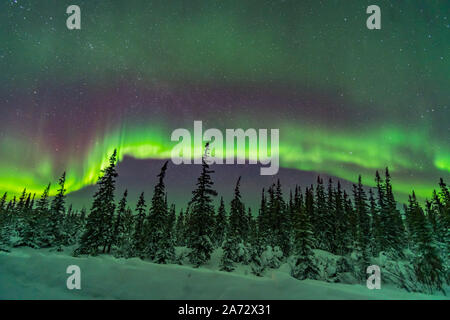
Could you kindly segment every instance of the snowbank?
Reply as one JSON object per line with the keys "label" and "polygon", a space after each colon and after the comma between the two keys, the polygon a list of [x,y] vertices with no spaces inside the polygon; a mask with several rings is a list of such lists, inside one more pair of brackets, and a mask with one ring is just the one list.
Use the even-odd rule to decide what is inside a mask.
{"label": "snowbank", "polygon": [[[66,252],[56,252],[26,248],[16,248],[9,253],[0,251],[0,299],[448,299],[448,297],[409,293],[402,290],[382,286],[382,290],[369,290],[364,286],[333,283],[311,280],[300,281],[292,278],[284,267],[277,270],[268,270],[265,277],[257,277],[250,274],[229,273],[212,270],[211,266],[196,269],[188,266],[170,265],[160,265],[136,259],[117,259],[110,256],[86,257],[72,257]],[[66,285],[67,275],[65,269],[70,265],[78,265],[81,269],[81,290],[67,290]]]}

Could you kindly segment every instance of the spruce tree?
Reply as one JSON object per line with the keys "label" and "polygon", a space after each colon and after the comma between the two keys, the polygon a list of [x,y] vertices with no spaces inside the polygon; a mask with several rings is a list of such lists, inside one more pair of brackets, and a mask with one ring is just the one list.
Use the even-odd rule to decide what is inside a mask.
{"label": "spruce tree", "polygon": [[7,194],[7,192],[5,192],[0,200],[0,214],[3,213],[6,208]]}
{"label": "spruce tree", "polygon": [[346,208],[345,198],[343,195],[340,182],[338,180],[337,189],[334,198],[335,222],[335,237],[334,235],[335,242],[334,246],[335,248],[335,252],[339,255],[344,255],[348,252],[349,248],[350,230],[349,220],[346,213]]}
{"label": "spruce tree", "polygon": [[23,240],[26,232],[27,224],[27,210],[25,210],[26,206],[26,202],[27,196],[26,188],[25,187],[18,201],[15,206],[13,220],[14,218],[14,228],[17,233],[16,241],[15,242],[15,246],[20,246],[25,244]]}
{"label": "spruce tree", "polygon": [[221,197],[220,204],[219,206],[217,215],[215,219],[215,227],[214,236],[215,244],[218,248],[219,247],[221,246],[225,238],[225,234],[227,231],[227,227],[228,225],[227,220],[227,216],[224,202],[223,197]]}
{"label": "spruce tree", "polygon": [[387,231],[388,240],[388,244],[390,248],[396,251],[396,253],[402,256],[402,249],[404,248],[405,240],[404,227],[403,220],[401,216],[400,212],[397,208],[397,204],[395,200],[392,188],[390,173],[387,167],[385,173],[385,183],[386,201],[386,205],[388,213],[388,223],[386,227]]}
{"label": "spruce tree", "polygon": [[417,202],[414,192],[410,198],[408,210],[410,217],[411,228],[414,235],[416,257],[414,260],[414,269],[418,280],[430,294],[434,291],[439,290],[445,293],[443,289],[443,284],[445,280],[445,268],[436,246],[433,240],[431,229],[426,219],[422,209]]}
{"label": "spruce tree", "polygon": [[382,249],[380,245],[382,242],[381,223],[378,208],[372,189],[369,189],[369,208],[371,220],[371,224],[370,231],[371,229],[370,238],[370,244],[371,252],[373,256],[377,257]]}
{"label": "spruce tree", "polygon": [[183,210],[180,210],[180,212],[177,218],[176,223],[175,231],[176,237],[176,244],[179,246],[185,246],[186,243],[185,238],[185,232],[186,234],[185,227],[185,216]]}
{"label": "spruce tree", "polygon": [[259,237],[261,240],[263,245],[266,246],[270,244],[269,238],[271,233],[270,230],[270,219],[269,212],[265,195],[265,191],[264,188],[262,189],[261,202],[259,212],[257,219],[258,227]]}
{"label": "spruce tree", "polygon": [[51,245],[56,246],[60,250],[62,245],[64,242],[62,230],[65,216],[65,194],[66,190],[65,187],[66,173],[64,172],[60,178],[58,183],[59,187],[56,195],[53,200],[51,204],[51,208],[48,223],[47,235]]}
{"label": "spruce tree", "polygon": [[10,225],[9,216],[7,208],[7,193],[5,192],[0,200],[0,250],[2,250],[2,245],[3,246],[8,246],[10,237],[9,231]]}
{"label": "spruce tree", "polygon": [[248,215],[247,213],[249,229],[248,240],[249,245],[255,246],[256,245],[259,243],[258,239],[257,228],[257,224],[256,220],[253,216],[251,208],[249,206],[248,211]]}
{"label": "spruce tree", "polygon": [[176,208],[175,204],[171,204],[169,211],[168,220],[168,226],[169,230],[172,230],[173,235],[175,231],[176,221]]}
{"label": "spruce tree", "polygon": [[[225,244],[229,250],[235,250],[228,254],[234,262],[245,262],[244,252],[245,248],[245,244],[248,239],[249,231],[249,221],[245,211],[245,207],[241,199],[240,188],[240,183],[241,177],[239,177],[236,183],[234,192],[234,196],[230,204],[230,209],[229,222],[228,226],[229,230],[226,241],[229,242],[234,242]],[[240,249],[242,249],[242,254],[239,253]],[[225,250],[224,253],[225,256]]]}
{"label": "spruce tree", "polygon": [[313,218],[313,225],[317,241],[317,244],[320,249],[329,251],[329,230],[332,228],[329,224],[328,211],[326,197],[323,184],[323,180],[319,176],[317,179],[317,183],[315,197],[315,215]]}
{"label": "spruce tree", "polygon": [[26,188],[23,190],[20,197],[19,196],[19,200],[16,205],[16,209],[17,213],[21,214],[22,213],[25,206],[27,195]]}
{"label": "spruce tree", "polygon": [[310,188],[306,188],[305,193],[305,207],[304,209],[307,216],[311,225],[311,226],[314,236],[311,241],[313,241],[312,245],[311,243],[312,248],[318,248],[317,243],[315,229],[312,223],[314,216],[315,218],[315,213],[314,194],[313,187],[312,184]]}
{"label": "spruce tree", "polygon": [[158,175],[158,182],[154,189],[153,198],[152,196],[151,206],[148,217],[148,229],[147,256],[151,259],[158,263],[166,263],[169,261],[174,259],[174,253],[173,232],[172,223],[169,215],[165,190],[164,178],[167,170],[168,161],[166,161],[162,167],[161,171]]}
{"label": "spruce tree", "polygon": [[99,247],[103,247],[103,252],[105,252],[107,244],[110,241],[112,232],[112,218],[114,213],[115,207],[114,201],[115,181],[117,174],[115,167],[116,165],[117,152],[115,149],[109,160],[108,166],[103,170],[101,175],[98,180],[97,185],[98,188],[95,194],[90,214],[87,218],[86,228],[84,233],[81,238],[79,247],[74,252],[75,255],[82,254],[86,254],[97,255],[99,252]]}
{"label": "spruce tree", "polygon": [[[432,200],[427,202],[427,217],[432,231],[433,237],[436,242],[446,270],[449,270],[450,270],[450,225],[446,216],[449,212],[449,208],[446,204],[446,200],[442,193],[439,196],[434,189]],[[450,272],[447,271],[447,283],[450,283]]]}
{"label": "spruce tree", "polygon": [[119,202],[118,209],[117,207],[117,212],[114,223],[112,236],[108,244],[107,249],[107,253],[111,252],[112,245],[117,247],[121,243],[124,236],[123,234],[124,230],[123,221],[123,217],[126,211],[127,203],[128,190],[125,190],[122,198]]}
{"label": "spruce tree", "polygon": [[139,197],[136,207],[137,216],[136,217],[136,221],[134,226],[133,241],[133,249],[130,255],[139,257],[143,259],[146,254],[145,254],[147,242],[145,230],[146,213],[146,204],[144,196],[144,192],[142,192]]}
{"label": "spruce tree", "polygon": [[[297,212],[298,218],[295,227],[295,238],[294,253],[295,261],[290,272],[292,276],[300,280],[307,279],[318,279],[319,275],[319,272],[313,260],[314,254],[312,250],[315,242],[314,235],[310,221],[309,213],[311,210],[305,209],[300,209],[298,213]],[[312,190],[307,188],[306,191],[306,201],[310,207],[313,197]]]}
{"label": "spruce tree", "polygon": [[230,234],[239,243],[243,242],[247,240],[248,232],[248,220],[246,216],[245,209],[244,205],[241,199],[240,188],[240,183],[241,177],[239,177],[236,183],[234,192],[234,196],[230,204],[229,226]]}
{"label": "spruce tree", "polygon": [[325,217],[326,222],[325,227],[326,225],[325,234],[325,244],[328,249],[328,251],[335,254],[337,252],[336,241],[337,243],[336,235],[337,237],[336,212],[336,206],[335,199],[336,197],[332,179],[330,177],[328,181],[327,196],[327,213]]}
{"label": "spruce tree", "polygon": [[261,254],[262,252],[261,247],[255,246],[255,245],[251,247],[250,258],[250,263],[251,271],[254,275],[259,276],[263,276],[264,271],[266,266],[265,265],[261,258]]}
{"label": "spruce tree", "polygon": [[120,235],[117,241],[117,246],[118,248],[115,256],[120,257],[129,258],[134,256],[134,217],[131,209],[128,206],[121,219],[122,232],[118,234]]}
{"label": "spruce tree", "polygon": [[209,169],[209,166],[203,158],[202,160],[202,171],[200,176],[198,179],[196,188],[193,192],[193,196],[190,202],[189,218],[187,225],[187,247],[192,250],[189,254],[190,262],[197,267],[207,262],[210,258],[213,248],[213,244],[211,239],[213,234],[213,222],[212,220],[214,209],[211,196],[217,196],[217,192],[212,189],[213,183],[210,174],[215,172]]}
{"label": "spruce tree", "polygon": [[237,259],[236,255],[237,249],[236,243],[237,243],[236,239],[234,239],[230,232],[227,232],[225,236],[225,240],[223,244],[223,254],[220,263],[220,270],[230,272],[234,270],[234,263]]}
{"label": "spruce tree", "polygon": [[290,237],[291,233],[290,226],[291,225],[289,220],[290,216],[287,210],[287,207],[283,197],[281,184],[278,178],[275,193],[274,204],[272,215],[274,224],[273,229],[275,233],[276,240],[275,241],[276,245],[280,248],[286,258],[290,255],[291,249],[291,241]]}
{"label": "spruce tree", "polygon": [[49,183],[44,190],[40,198],[37,202],[36,209],[32,211],[30,218],[28,219],[28,223],[27,230],[25,234],[24,239],[25,245],[35,248],[48,247],[50,246],[50,243],[47,232],[48,228],[48,222],[50,218],[49,201],[49,195],[51,184]]}
{"label": "spruce tree", "polygon": [[354,246],[356,250],[358,267],[358,275],[362,280],[366,275],[366,268],[370,265],[369,261],[370,251],[370,217],[368,211],[367,197],[362,184],[361,176],[358,176],[358,185],[353,185],[353,190],[355,207],[355,211],[357,218],[357,236],[356,241]]}
{"label": "spruce tree", "polygon": [[300,210],[305,210],[304,205],[303,195],[300,187],[296,186],[295,188],[294,197],[293,203],[291,211],[291,215],[292,235],[294,239],[295,237],[295,229],[299,219],[299,214]]}

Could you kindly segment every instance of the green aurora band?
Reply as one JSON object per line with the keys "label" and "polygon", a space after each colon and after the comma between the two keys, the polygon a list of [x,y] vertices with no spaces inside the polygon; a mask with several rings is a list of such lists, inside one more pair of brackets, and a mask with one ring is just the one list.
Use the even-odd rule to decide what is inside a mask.
{"label": "green aurora band", "polygon": [[[65,26],[65,10],[71,1],[19,1],[2,1],[0,6],[0,190],[17,195],[25,188],[39,195],[49,182],[56,182],[63,171],[67,170],[67,191],[72,192],[95,183],[110,154],[117,147],[120,161],[125,157],[167,159],[175,143],[170,141],[171,132],[178,127],[191,128],[194,120],[205,120],[205,127],[228,128],[280,128],[280,167],[324,173],[352,181],[362,174],[364,183],[373,187],[375,171],[390,167],[395,191],[403,201],[413,189],[422,199],[430,196],[441,176],[448,182],[450,169],[449,111],[450,101],[450,1],[411,1],[407,3],[377,0],[382,12],[382,30],[370,31],[366,28],[366,9],[373,1],[215,1],[155,1],[111,2],[77,1],[82,11],[82,31],[69,31]],[[218,107],[219,99],[205,99],[205,105],[215,105],[219,119],[214,114],[201,117],[202,112],[192,107],[131,114],[109,111],[112,103],[120,110],[130,109],[133,103],[123,102],[116,89],[124,85],[136,90],[136,99],[142,92],[141,88],[158,90],[158,97],[168,95],[187,84],[195,88],[225,87],[245,90],[249,86],[272,89],[291,88],[312,92],[317,99],[307,111],[302,105],[284,106],[282,116],[277,112],[280,106],[267,99],[251,105],[251,98]],[[74,123],[57,126],[61,114],[54,116],[55,110],[66,112]],[[139,107],[150,109],[166,108],[167,104],[156,107],[145,102]],[[246,150],[246,158],[257,158],[256,150]],[[324,98],[334,101],[328,113]],[[55,136],[62,133],[64,137],[54,143]],[[89,93],[90,101],[81,99]]]}
{"label": "green aurora band", "polygon": [[[439,153],[433,153],[433,150],[442,150],[429,143],[430,139],[426,133],[417,132],[411,133],[393,128],[381,130],[377,128],[362,132],[355,138],[352,132],[339,132],[320,129],[287,125],[280,129],[280,167],[294,168],[302,170],[322,172],[352,181],[356,181],[358,172],[362,174],[366,185],[374,186],[373,178],[375,170],[382,170],[388,164],[395,180],[394,189],[402,198],[413,190],[422,198],[430,197],[432,191],[436,186],[438,175],[445,176],[450,172],[448,150],[443,150]],[[119,128],[97,138],[95,143],[89,147],[81,162],[75,156],[67,164],[67,190],[71,192],[96,182],[100,171],[107,163],[108,156],[117,148],[120,162],[125,155],[141,159],[163,159],[170,158],[172,149],[177,142],[169,141],[171,132],[165,128],[156,129],[156,124],[147,127]],[[40,193],[45,185],[50,181],[56,181],[60,168],[56,168],[48,156],[31,166],[24,165],[19,159],[25,152],[19,148],[29,148],[16,141],[13,146],[7,146],[4,138],[1,142],[1,147],[17,151],[16,157],[13,152],[10,159],[0,161],[0,189],[19,194],[25,185],[28,191]],[[405,172],[420,172],[431,165],[435,166],[435,179],[424,179],[420,176],[403,176]],[[258,150],[249,150],[246,143],[245,158],[258,159]],[[223,151],[217,150],[213,155],[220,156],[226,152],[225,140]],[[202,153],[201,147],[195,150],[192,143],[192,154]],[[415,158],[426,159],[420,163],[410,160]],[[242,151],[235,156],[245,157]],[[425,177],[429,177],[431,173],[424,173]],[[306,136],[301,134],[308,131]],[[57,191],[53,187],[53,193]]]}

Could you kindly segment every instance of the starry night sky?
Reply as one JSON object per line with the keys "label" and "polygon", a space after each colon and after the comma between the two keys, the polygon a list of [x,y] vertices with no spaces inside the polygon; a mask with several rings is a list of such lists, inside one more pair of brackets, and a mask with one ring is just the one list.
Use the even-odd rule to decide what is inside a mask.
{"label": "starry night sky", "polygon": [[[168,156],[174,144],[169,136],[175,128],[193,128],[193,120],[202,120],[205,128],[280,128],[280,159],[282,167],[322,173],[353,181],[362,173],[367,185],[373,185],[374,171],[389,166],[394,179],[394,190],[402,198],[414,188],[419,197],[429,197],[440,176],[449,181],[450,161],[450,1],[444,1],[247,1],[80,1],[3,1],[0,5],[0,190],[18,194],[25,187],[30,191],[40,193],[49,181],[54,181],[67,169],[69,192],[95,183],[101,166],[114,148],[118,148],[120,159],[126,156],[162,159]],[[382,30],[366,29],[366,7],[375,3],[381,7]],[[66,9],[72,3],[81,7],[81,30],[68,30]]]}

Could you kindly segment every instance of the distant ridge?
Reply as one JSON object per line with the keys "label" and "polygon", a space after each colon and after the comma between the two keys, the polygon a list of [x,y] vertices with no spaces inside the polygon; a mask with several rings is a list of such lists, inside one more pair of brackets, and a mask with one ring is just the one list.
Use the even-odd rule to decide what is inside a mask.
{"label": "distant ridge", "polygon": [[[294,189],[297,183],[303,190],[311,184],[315,185],[319,174],[323,179],[326,187],[330,176],[335,184],[339,180],[344,190],[351,194],[352,182],[316,172],[304,171],[294,169],[280,168],[278,174],[273,176],[260,176],[260,165],[239,165],[235,164],[223,165],[212,165],[211,168],[216,172],[212,175],[215,189],[219,192],[218,201],[222,195],[227,206],[231,200],[236,181],[241,175],[241,194],[245,204],[252,207],[253,213],[258,209],[261,196],[261,191],[263,187],[267,190],[270,185],[280,179],[286,201],[289,197],[289,189]],[[116,198],[119,198],[126,188],[128,189],[130,204],[134,206],[140,193],[144,190],[147,200],[151,198],[157,175],[166,160],[156,159],[137,159],[130,157],[124,157],[117,167],[119,175],[117,182]],[[165,182],[169,203],[175,203],[178,210],[185,207],[191,197],[191,193],[194,188],[202,165],[175,165],[169,161]],[[76,209],[84,206],[89,210],[92,200],[92,196],[95,191],[95,186],[89,186],[68,194],[67,202],[73,204]]]}

